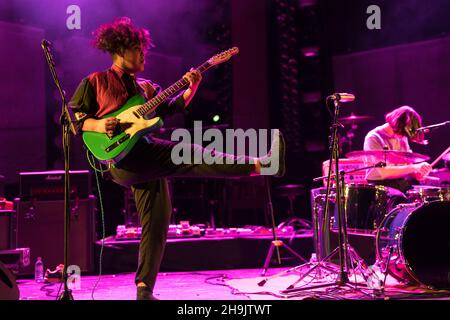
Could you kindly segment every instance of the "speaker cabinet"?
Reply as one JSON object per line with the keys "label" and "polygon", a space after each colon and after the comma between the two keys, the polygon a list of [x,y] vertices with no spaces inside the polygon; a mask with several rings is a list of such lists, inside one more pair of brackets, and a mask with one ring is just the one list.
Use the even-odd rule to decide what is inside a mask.
{"label": "speaker cabinet", "polygon": [[5,250],[14,249],[16,245],[16,223],[17,219],[16,215],[16,211],[12,210],[0,210],[0,250]]}
{"label": "speaker cabinet", "polygon": [[[63,264],[64,260],[64,200],[28,201],[22,201],[16,198],[17,218],[17,247],[30,247],[30,266],[21,269],[20,275],[29,275],[34,273],[34,265],[38,257],[42,258],[44,265],[44,269],[49,269],[54,270],[59,264]],[[93,272],[94,268],[94,243],[96,239],[95,230],[96,197],[91,194],[88,198],[82,199],[77,198],[71,199],[70,208],[70,218],[69,265],[78,265],[82,272]]]}

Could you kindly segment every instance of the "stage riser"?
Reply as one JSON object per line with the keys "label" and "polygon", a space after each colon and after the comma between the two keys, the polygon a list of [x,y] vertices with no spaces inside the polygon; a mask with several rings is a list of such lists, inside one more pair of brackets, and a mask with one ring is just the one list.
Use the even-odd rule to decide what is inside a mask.
{"label": "stage riser", "polygon": [[[224,239],[218,238],[210,239],[197,239],[169,240],[166,246],[165,252],[161,266],[161,271],[182,271],[205,270],[214,270],[244,268],[254,268],[263,267],[272,239],[268,237],[266,238],[240,238]],[[103,254],[103,273],[135,272],[137,264],[139,245],[138,241],[122,243],[118,242],[110,243],[105,246]],[[313,252],[313,240],[312,235],[297,237],[290,244],[288,239],[282,239],[298,253],[308,260]],[[283,262],[283,266],[295,265],[302,264],[299,260],[291,258],[292,257],[285,249],[281,249],[282,257],[287,258]],[[97,242],[95,251],[97,271],[98,271],[98,258],[100,250],[100,242]],[[278,264],[271,264],[272,267]],[[273,257],[277,257],[274,253]]]}

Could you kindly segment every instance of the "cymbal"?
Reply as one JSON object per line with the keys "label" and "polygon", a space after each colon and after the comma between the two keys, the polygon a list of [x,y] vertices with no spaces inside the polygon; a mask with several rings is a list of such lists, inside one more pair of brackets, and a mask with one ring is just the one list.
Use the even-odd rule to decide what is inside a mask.
{"label": "cymbal", "polygon": [[429,160],[431,157],[417,153],[388,150],[372,150],[366,151],[360,150],[362,151],[353,151],[346,154],[346,157],[352,159],[358,159],[370,164],[374,164],[378,162],[384,162],[386,159],[386,164],[410,164],[422,162]]}
{"label": "cymbal", "polygon": [[338,118],[338,121],[343,124],[353,124],[367,122],[373,119],[373,117],[369,116],[359,116],[352,113],[351,114],[351,115],[347,117]]}

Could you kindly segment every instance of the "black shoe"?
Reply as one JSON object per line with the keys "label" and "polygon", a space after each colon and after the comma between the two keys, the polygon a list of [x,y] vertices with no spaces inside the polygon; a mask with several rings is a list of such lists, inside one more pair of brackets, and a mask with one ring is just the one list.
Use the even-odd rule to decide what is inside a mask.
{"label": "black shoe", "polygon": [[[274,137],[269,154],[262,158],[265,159],[269,158],[269,163],[264,163],[266,164],[261,163],[261,168],[271,168],[273,162],[278,162],[278,168],[277,172],[272,174],[273,176],[278,177],[283,177],[285,174],[285,141],[283,136],[281,132],[278,130],[274,133]],[[272,150],[275,150],[278,149],[278,157],[275,157],[275,155],[272,155]]]}
{"label": "black shoe", "polygon": [[137,286],[137,295],[136,300],[160,300],[153,296],[153,295],[151,290],[147,287],[143,286],[139,286],[138,288]]}

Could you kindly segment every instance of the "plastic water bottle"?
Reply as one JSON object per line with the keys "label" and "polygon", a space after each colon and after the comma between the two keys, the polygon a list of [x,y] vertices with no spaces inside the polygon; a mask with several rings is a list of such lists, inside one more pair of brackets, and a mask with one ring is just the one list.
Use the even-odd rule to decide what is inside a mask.
{"label": "plastic water bottle", "polygon": [[36,262],[35,265],[35,281],[38,283],[42,283],[44,280],[44,265],[41,257],[38,257]]}
{"label": "plastic water bottle", "polygon": [[316,253],[312,253],[309,261],[310,264],[316,264],[317,262],[317,257]]}

